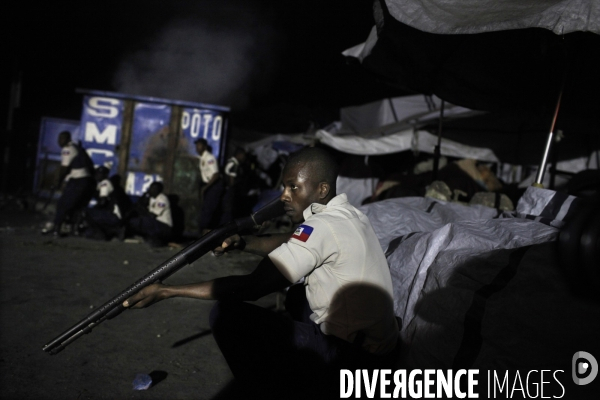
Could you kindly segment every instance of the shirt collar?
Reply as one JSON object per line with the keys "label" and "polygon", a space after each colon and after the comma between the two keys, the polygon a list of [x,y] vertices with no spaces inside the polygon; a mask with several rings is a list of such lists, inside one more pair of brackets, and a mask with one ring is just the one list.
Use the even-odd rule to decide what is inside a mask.
{"label": "shirt collar", "polygon": [[338,195],[333,198],[325,205],[317,203],[312,204],[303,211],[303,216],[305,220],[314,214],[320,213],[324,211],[329,207],[334,207],[342,205],[348,202],[346,194],[344,193]]}

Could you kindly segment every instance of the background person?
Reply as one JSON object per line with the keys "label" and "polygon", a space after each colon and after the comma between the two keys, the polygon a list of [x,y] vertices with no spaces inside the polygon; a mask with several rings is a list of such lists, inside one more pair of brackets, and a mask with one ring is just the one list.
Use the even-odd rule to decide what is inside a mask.
{"label": "background person", "polygon": [[[71,140],[71,133],[68,131],[62,131],[58,137],[58,144],[62,148],[61,155],[61,165],[59,173],[58,188],[65,182],[61,196],[58,200],[52,233],[55,236],[60,236],[63,222],[69,217],[73,225],[72,233],[79,234],[79,224],[82,218],[82,212],[92,198],[95,188],[95,181],[92,176],[93,174],[93,162],[85,150],[81,145],[75,145]],[[44,230],[43,233],[49,232]]]}
{"label": "background person", "polygon": [[247,175],[245,170],[246,154],[245,150],[241,148],[237,148],[233,156],[229,158],[224,169],[224,174],[226,185],[224,192],[222,204],[222,211],[220,224],[226,223],[238,217],[249,214],[245,193],[245,189],[247,189],[246,181]]}
{"label": "background person", "polygon": [[214,224],[219,222],[218,213],[223,194],[224,187],[224,183],[219,172],[219,167],[216,158],[210,153],[207,141],[201,138],[195,141],[196,150],[199,157],[199,166],[201,178],[201,185],[199,193],[200,209],[198,220],[198,230],[201,235],[206,234],[210,229],[214,228]]}
{"label": "background person", "polygon": [[173,222],[169,199],[163,192],[163,183],[156,181],[150,185],[146,194],[142,197],[141,201],[145,203],[147,200],[147,208],[139,208],[137,215],[129,219],[126,223],[126,229],[121,234],[121,239],[130,234],[136,234],[142,236],[151,246],[156,247],[164,246],[171,240]]}
{"label": "background person", "polygon": [[84,233],[84,236],[91,239],[108,240],[117,235],[119,230],[123,225],[122,217],[123,211],[118,202],[114,185],[109,178],[109,169],[103,166],[101,166],[95,169],[95,177],[97,184],[95,196],[96,200],[96,205],[92,208],[87,209],[85,213],[85,219],[88,225]]}

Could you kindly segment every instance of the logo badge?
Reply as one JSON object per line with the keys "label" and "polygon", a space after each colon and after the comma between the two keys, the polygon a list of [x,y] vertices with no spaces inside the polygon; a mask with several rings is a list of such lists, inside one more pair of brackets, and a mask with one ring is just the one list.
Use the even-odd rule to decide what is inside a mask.
{"label": "logo badge", "polygon": [[307,225],[300,225],[296,230],[292,236],[292,238],[294,238],[303,242],[306,242],[310,236],[313,231],[313,228]]}
{"label": "logo badge", "polygon": [[[573,355],[572,362],[572,377],[575,384],[580,385],[586,385],[592,382],[596,378],[598,371],[598,364],[596,359],[591,354],[584,351],[578,351]],[[586,377],[580,377],[586,375]]]}

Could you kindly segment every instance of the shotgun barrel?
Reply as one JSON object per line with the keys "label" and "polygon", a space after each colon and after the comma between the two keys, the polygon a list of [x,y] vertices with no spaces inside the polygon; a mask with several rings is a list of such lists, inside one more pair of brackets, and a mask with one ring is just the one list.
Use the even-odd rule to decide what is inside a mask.
{"label": "shotgun barrel", "polygon": [[111,319],[120,314],[125,308],[122,304],[125,300],[137,293],[144,288],[154,283],[165,279],[183,267],[193,262],[208,252],[219,246],[223,240],[234,234],[250,230],[259,226],[264,222],[284,214],[283,203],[276,197],[275,199],[248,217],[240,218],[225,224],[211,231],[164,262],[107,302],[67,330],[49,342],[43,347],[43,351],[47,352],[53,355],[63,350],[68,345],[106,320]]}

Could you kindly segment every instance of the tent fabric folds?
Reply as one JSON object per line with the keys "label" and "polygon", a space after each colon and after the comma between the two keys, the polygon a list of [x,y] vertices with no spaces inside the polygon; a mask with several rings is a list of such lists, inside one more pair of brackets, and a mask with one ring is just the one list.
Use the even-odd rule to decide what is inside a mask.
{"label": "tent fabric folds", "polygon": [[[344,55],[358,59],[362,66],[387,85],[411,93],[433,94],[450,103],[475,110],[514,114],[522,116],[539,116],[551,120],[562,87],[563,93],[557,127],[566,131],[583,122],[586,127],[598,127],[596,96],[600,91],[597,73],[600,64],[599,3],[580,0],[539,2],[511,0],[498,1],[382,0],[374,4],[375,27],[365,42],[345,51]],[[434,32],[418,26],[417,16],[435,19],[442,25],[444,14],[452,14],[461,26],[478,26],[474,19],[485,21],[484,16],[495,14],[498,22],[509,24],[503,29],[485,28],[478,34]],[[502,17],[502,8],[507,6],[515,12],[522,12],[527,7],[551,10],[555,8],[562,10],[554,17],[556,28],[563,31],[558,33],[535,25],[523,29],[509,28],[511,22],[519,21],[509,16]],[[581,24],[581,28],[570,31],[562,25],[566,18]],[[410,13],[410,16],[398,17],[403,13]],[[469,9],[469,4],[478,4]]]}
{"label": "tent fabric folds", "polygon": [[561,0],[547,1],[499,0],[385,0],[391,14],[396,20],[426,32],[441,34],[470,34],[494,31],[529,28],[535,27],[547,29],[559,35],[577,31],[588,31],[600,34],[600,3],[586,0]]}
{"label": "tent fabric folds", "polygon": [[360,208],[369,218],[384,250],[392,273],[395,313],[404,321],[401,333],[404,348],[400,368],[514,368],[525,365],[548,368],[566,367],[579,347],[598,350],[597,333],[600,327],[600,305],[578,298],[566,284],[556,260],[556,241],[559,230],[554,227],[573,204],[573,199],[563,198],[557,208],[556,192],[530,187],[517,206],[520,215],[545,214],[547,224],[531,219],[517,217],[517,213],[499,214],[497,210],[481,206],[467,206],[418,197],[391,199],[366,205]]}
{"label": "tent fabric folds", "polygon": [[[433,153],[434,148],[437,143],[437,137],[426,131],[410,129],[388,135],[374,138],[367,138],[357,135],[344,135],[336,136],[324,130],[317,131],[315,136],[320,142],[340,151],[350,154],[365,155],[375,155],[390,154],[408,150],[413,150]],[[491,149],[470,146],[449,140],[443,139],[441,145],[441,154],[452,157],[477,159],[477,160],[497,163],[498,159]]]}

